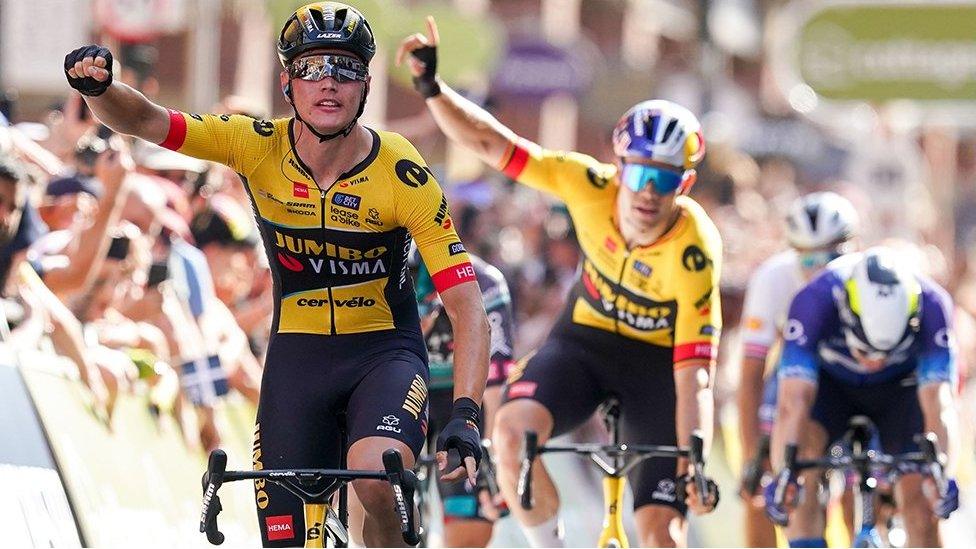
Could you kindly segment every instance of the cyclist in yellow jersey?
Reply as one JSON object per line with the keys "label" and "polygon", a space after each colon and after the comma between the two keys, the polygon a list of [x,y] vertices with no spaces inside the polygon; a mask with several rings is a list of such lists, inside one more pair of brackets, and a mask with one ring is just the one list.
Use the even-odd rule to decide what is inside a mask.
{"label": "cyclist in yellow jersey", "polygon": [[[444,134],[518,182],[554,195],[567,204],[584,255],[580,275],[564,313],[541,348],[519,363],[508,380],[505,403],[498,412],[493,437],[500,460],[498,474],[503,492],[533,546],[558,546],[558,494],[543,467],[535,467],[533,510],[526,511],[517,504],[516,487],[524,431],[537,431],[541,443],[551,436],[562,434],[586,421],[603,399],[612,394],[621,401],[623,439],[630,443],[664,444],[687,443],[693,430],[701,429],[710,442],[712,421],[712,377],[720,325],[718,281],[721,255],[720,235],[701,207],[686,195],[695,180],[695,167],[705,152],[698,121],[688,110],[664,100],[640,103],[625,114],[613,132],[617,165],[604,164],[584,154],[552,152],[519,137],[481,108],[457,94],[436,76],[437,30],[432,18],[428,18],[428,35],[414,34],[401,42],[397,62],[408,61],[417,88]],[[679,495],[690,474],[686,463],[650,458],[628,475],[634,493],[636,525],[642,545],[671,546],[685,542],[685,511],[709,512],[717,501],[717,491],[710,482],[709,494],[700,499],[692,487],[685,500]]]}
{"label": "cyclist in yellow jersey", "polygon": [[[488,325],[474,271],[454,229],[443,192],[417,151],[401,135],[369,129],[359,124],[369,87],[368,64],[375,52],[373,33],[364,17],[353,7],[333,1],[305,5],[291,15],[280,34],[277,47],[283,68],[279,82],[294,111],[293,118],[264,121],[241,116],[187,114],[159,107],[134,89],[112,79],[112,55],[105,47],[87,46],[67,54],[64,69],[70,85],[82,93],[95,115],[110,128],[196,157],[226,164],[238,172],[248,191],[274,276],[275,313],[261,392],[254,448],[254,468],[335,468],[341,463],[340,430],[343,422],[349,441],[346,460],[352,469],[382,469],[381,454],[387,448],[399,448],[409,468],[422,446],[427,426],[427,355],[406,260],[412,237],[432,275],[455,332],[454,406],[451,418],[438,439],[437,458],[446,479],[474,478],[480,456],[479,409],[487,375],[489,338]],[[298,498],[260,480],[254,487],[263,544],[267,546],[302,545],[306,527]],[[367,513],[363,538],[371,546],[398,546],[402,543],[389,485],[381,481],[357,481],[352,484]],[[462,466],[446,472],[447,450],[460,453]]]}

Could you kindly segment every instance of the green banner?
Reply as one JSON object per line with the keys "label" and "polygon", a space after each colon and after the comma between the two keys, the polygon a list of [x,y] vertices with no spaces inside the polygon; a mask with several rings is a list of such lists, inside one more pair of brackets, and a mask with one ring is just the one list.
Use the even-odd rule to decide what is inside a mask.
{"label": "green banner", "polygon": [[883,101],[902,99],[926,101],[973,101],[976,97],[976,2],[932,2],[874,2],[814,3],[814,7],[800,24],[796,38],[796,67],[801,79],[824,99]]}

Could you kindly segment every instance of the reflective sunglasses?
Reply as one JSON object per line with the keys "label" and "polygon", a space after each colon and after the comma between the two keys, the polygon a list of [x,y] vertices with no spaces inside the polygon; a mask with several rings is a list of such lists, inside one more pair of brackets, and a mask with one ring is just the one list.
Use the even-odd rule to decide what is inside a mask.
{"label": "reflective sunglasses", "polygon": [[641,164],[625,163],[622,170],[621,177],[623,183],[631,190],[635,192],[640,192],[650,183],[657,194],[668,194],[677,190],[683,179],[684,173],[655,166]]}
{"label": "reflective sunglasses", "polygon": [[366,81],[368,74],[368,67],[357,59],[352,57],[339,55],[317,55],[304,57],[296,60],[289,66],[288,72],[290,77],[310,81],[320,81],[327,77],[331,77],[340,83],[359,81]]}

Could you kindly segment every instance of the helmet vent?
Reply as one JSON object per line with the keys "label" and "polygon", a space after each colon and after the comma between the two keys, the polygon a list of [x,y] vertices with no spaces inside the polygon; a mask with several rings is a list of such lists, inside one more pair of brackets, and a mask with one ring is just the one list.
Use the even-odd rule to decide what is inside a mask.
{"label": "helmet vent", "polygon": [[324,20],[322,11],[317,9],[312,9],[308,11],[317,29],[324,31],[329,29]]}
{"label": "helmet vent", "polygon": [[341,29],[342,25],[347,21],[347,9],[340,9],[335,12],[333,20],[331,21],[332,25],[332,30],[336,30]]}
{"label": "helmet vent", "polygon": [[867,272],[868,280],[876,284],[887,286],[893,286],[899,284],[899,279],[898,275],[891,265],[886,264],[886,262],[881,261],[877,255],[872,255],[867,258]]}
{"label": "helmet vent", "polygon": [[815,233],[817,230],[817,221],[819,213],[819,207],[815,204],[808,204],[805,208],[805,212],[809,219],[811,228]]}
{"label": "helmet vent", "polygon": [[678,121],[677,119],[672,119],[666,128],[663,136],[660,141],[663,142],[667,142],[670,138],[676,127],[677,127]]}

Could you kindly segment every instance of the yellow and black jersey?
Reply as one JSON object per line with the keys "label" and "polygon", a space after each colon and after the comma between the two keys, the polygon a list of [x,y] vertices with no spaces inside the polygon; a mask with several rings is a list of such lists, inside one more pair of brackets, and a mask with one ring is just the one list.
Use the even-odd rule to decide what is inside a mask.
{"label": "yellow and black jersey", "polygon": [[548,151],[530,142],[522,140],[512,144],[500,168],[508,176],[531,187],[554,195],[565,203],[572,218],[583,254],[581,273],[572,293],[564,318],[574,323],[612,332],[649,344],[672,348],[675,366],[688,359],[713,359],[716,355],[721,322],[718,284],[721,258],[721,240],[716,228],[702,208],[691,198],[680,196],[675,201],[682,211],[679,220],[665,235],[651,245],[628,248],[615,221],[615,204],[619,185],[615,166],[601,163],[583,154]]}
{"label": "yellow and black jersey", "polygon": [[199,115],[170,111],[170,130],[162,146],[191,156],[224,164],[237,171],[248,191],[275,281],[275,316],[272,333],[345,334],[418,326],[415,293],[405,264],[412,236],[439,292],[475,279],[474,270],[452,224],[445,195],[416,149],[398,133],[370,131],[374,142],[368,157],[322,191],[294,149],[294,119],[258,120],[238,115]]}

